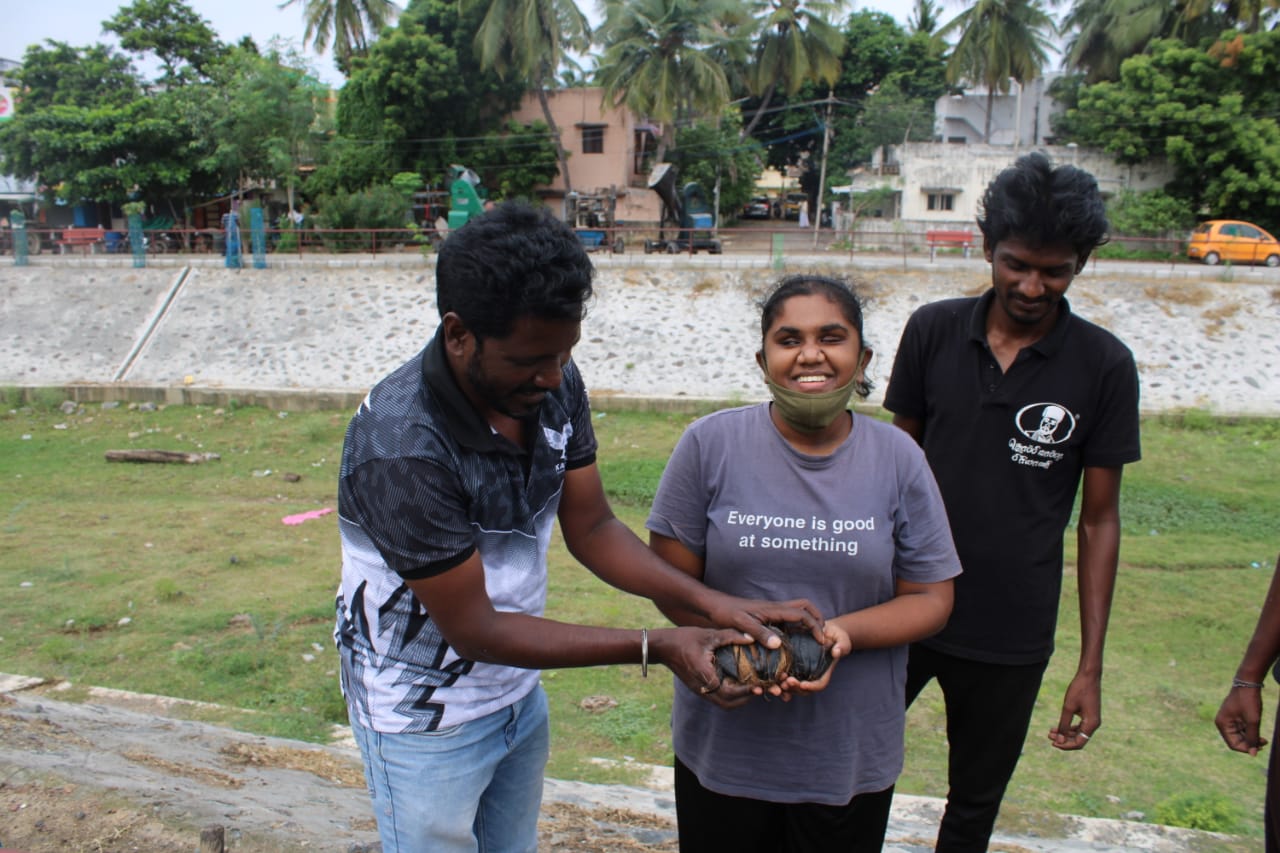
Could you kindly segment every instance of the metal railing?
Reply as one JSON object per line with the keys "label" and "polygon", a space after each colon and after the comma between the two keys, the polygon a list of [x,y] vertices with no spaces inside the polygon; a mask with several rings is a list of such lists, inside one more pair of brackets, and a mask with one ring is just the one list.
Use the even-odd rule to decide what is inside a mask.
{"label": "metal railing", "polygon": [[[742,224],[710,230],[694,230],[621,225],[610,228],[577,228],[588,251],[612,254],[700,254],[711,253],[731,255],[773,256],[825,254],[852,257],[862,255],[930,256],[927,227],[921,225],[895,230],[835,230],[829,227],[801,229],[794,220],[777,220],[766,223]],[[317,255],[344,255],[431,254],[444,237],[428,225],[421,228],[376,229],[284,228],[263,229],[262,247],[266,258]],[[133,251],[127,231],[103,229],[103,240],[88,244],[66,245],[59,239],[65,228],[29,227],[25,230],[28,256],[129,256]],[[222,229],[175,229],[143,232],[146,258],[168,255],[225,256],[227,240]],[[1102,251],[1106,257],[1186,262],[1186,239],[1116,236]],[[247,261],[254,255],[249,228],[242,228],[240,251]],[[13,231],[0,232],[0,254],[13,254]],[[963,255],[962,249],[934,248],[939,257]],[[978,245],[981,237],[973,228]]]}

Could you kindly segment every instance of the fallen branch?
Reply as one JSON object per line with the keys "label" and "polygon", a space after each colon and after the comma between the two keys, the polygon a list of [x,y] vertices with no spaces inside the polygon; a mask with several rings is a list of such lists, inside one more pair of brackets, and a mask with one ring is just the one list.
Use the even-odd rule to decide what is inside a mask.
{"label": "fallen branch", "polygon": [[141,450],[110,450],[105,453],[106,460],[110,462],[169,463],[194,464],[199,464],[207,461],[220,459],[220,454],[208,452],[185,452],[150,449]]}

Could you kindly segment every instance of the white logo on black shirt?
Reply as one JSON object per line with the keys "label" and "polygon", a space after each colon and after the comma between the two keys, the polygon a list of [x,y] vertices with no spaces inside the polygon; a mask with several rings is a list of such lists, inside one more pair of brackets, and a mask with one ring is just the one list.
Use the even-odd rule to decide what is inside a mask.
{"label": "white logo on black shirt", "polygon": [[566,467],[567,447],[573,432],[572,423],[565,423],[563,432],[559,432],[548,426],[543,426],[544,436],[550,448],[560,451],[560,459],[556,467],[556,474],[563,473]]}
{"label": "white logo on black shirt", "polygon": [[1076,424],[1075,416],[1064,406],[1059,404],[1041,402],[1024,407],[1017,414],[1015,420],[1018,431],[1027,438],[1037,443],[1050,445],[1059,444],[1067,440],[1073,432]]}

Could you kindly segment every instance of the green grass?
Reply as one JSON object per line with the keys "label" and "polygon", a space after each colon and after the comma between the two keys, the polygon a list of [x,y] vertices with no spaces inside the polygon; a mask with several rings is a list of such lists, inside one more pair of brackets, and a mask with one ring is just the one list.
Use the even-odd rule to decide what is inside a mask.
{"label": "green grass", "polygon": [[[228,712],[219,720],[261,733],[321,741],[344,716],[331,637],[332,603],[340,571],[334,515],[290,527],[280,521],[286,515],[335,504],[335,479],[347,412],[280,414],[250,407],[85,408],[70,415],[59,412],[60,396],[49,392],[23,407],[7,389],[0,431],[0,671],[194,699],[253,713]],[[1102,730],[1082,753],[1061,753],[1047,744],[1080,645],[1073,575],[1065,579],[1058,645],[1001,821],[1004,827],[1045,830],[1055,812],[1115,818],[1132,815],[1240,834],[1255,844],[1260,836],[1265,759],[1230,753],[1211,723],[1258,614],[1276,557],[1275,507],[1280,505],[1280,480],[1274,476],[1280,433],[1278,420],[1222,420],[1193,412],[1144,421],[1144,460],[1125,470],[1122,563],[1108,643]],[[591,762],[593,756],[669,765],[670,676],[661,668],[643,680],[636,666],[546,672],[554,728],[550,775],[592,781],[640,782],[635,770]],[[596,412],[602,475],[619,517],[639,533],[666,457],[692,415]],[[663,622],[651,603],[613,591],[577,565],[556,541],[549,558],[552,585],[548,615],[565,620],[635,627]],[[940,694],[931,686],[909,713],[907,764],[897,789],[906,794],[945,794],[945,737]],[[108,463],[104,451],[130,448],[212,451],[222,458],[199,465]],[[609,696],[617,706],[594,711],[584,698]],[[1275,691],[1268,687],[1266,726],[1274,717]],[[1074,561],[1074,537],[1067,536],[1067,561]]]}

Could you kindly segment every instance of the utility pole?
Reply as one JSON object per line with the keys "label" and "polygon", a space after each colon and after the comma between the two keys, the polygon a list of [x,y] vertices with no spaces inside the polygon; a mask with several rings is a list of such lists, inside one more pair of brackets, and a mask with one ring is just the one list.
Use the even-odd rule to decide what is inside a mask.
{"label": "utility pole", "polygon": [[831,125],[834,100],[833,90],[829,87],[824,122],[823,144],[821,160],[816,212],[814,217],[812,247],[817,248],[822,212],[827,166],[827,160],[831,136]]}

